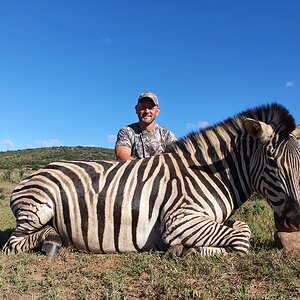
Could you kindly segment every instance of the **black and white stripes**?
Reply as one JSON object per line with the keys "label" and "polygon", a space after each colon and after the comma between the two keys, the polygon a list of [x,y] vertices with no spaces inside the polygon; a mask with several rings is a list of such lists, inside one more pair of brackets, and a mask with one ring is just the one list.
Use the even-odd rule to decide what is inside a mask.
{"label": "black and white stripes", "polygon": [[242,222],[228,220],[232,213],[246,201],[253,192],[261,193],[273,208],[275,215],[298,226],[300,222],[299,189],[300,165],[299,134],[293,118],[283,106],[273,104],[244,112],[219,124],[196,133],[192,133],[177,142],[171,152],[149,158],[130,161],[116,162],[100,161],[96,162],[78,161],[65,161],[52,163],[33,174],[18,185],[11,195],[11,207],[16,217],[17,227],[4,247],[6,253],[24,252],[41,245],[48,256],[55,256],[60,245],[72,245],[78,250],[102,253],[154,250],[168,250],[179,255],[190,250],[203,254],[217,254],[229,251],[248,252],[250,231],[248,226]]}

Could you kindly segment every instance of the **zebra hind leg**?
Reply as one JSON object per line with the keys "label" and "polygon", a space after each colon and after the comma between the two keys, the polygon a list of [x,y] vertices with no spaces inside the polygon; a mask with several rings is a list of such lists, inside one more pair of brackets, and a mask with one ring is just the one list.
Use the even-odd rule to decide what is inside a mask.
{"label": "zebra hind leg", "polygon": [[6,243],[3,248],[4,253],[9,254],[14,254],[18,253],[27,252],[33,249],[40,248],[42,245],[42,250],[48,257],[53,258],[57,256],[60,248],[62,244],[61,238],[60,237],[54,228],[48,225],[37,231],[33,232],[28,232],[28,230],[25,230],[19,225]]}
{"label": "zebra hind leg", "polygon": [[55,257],[58,253],[58,251],[62,244],[62,241],[59,235],[54,228],[50,226],[54,213],[53,206],[46,201],[32,201],[32,197],[20,196],[19,197],[12,195],[11,208],[16,218],[16,229],[12,232],[11,236],[4,246],[3,251],[7,254],[25,252],[42,247],[42,251],[49,257]]}

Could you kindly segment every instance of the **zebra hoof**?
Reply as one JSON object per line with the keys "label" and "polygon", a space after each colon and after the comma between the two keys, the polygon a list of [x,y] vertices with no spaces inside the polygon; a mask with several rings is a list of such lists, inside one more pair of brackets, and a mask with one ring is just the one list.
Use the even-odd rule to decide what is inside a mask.
{"label": "zebra hoof", "polygon": [[190,248],[186,251],[185,256],[201,256],[201,247],[192,247],[194,248]]}
{"label": "zebra hoof", "polygon": [[173,257],[179,257],[183,255],[185,249],[183,245],[179,244],[171,246],[170,247],[167,252],[169,254]]}
{"label": "zebra hoof", "polygon": [[60,246],[52,243],[46,242],[45,242],[42,247],[42,252],[44,252],[45,253],[47,257],[52,258],[53,258],[57,257],[59,252]]}

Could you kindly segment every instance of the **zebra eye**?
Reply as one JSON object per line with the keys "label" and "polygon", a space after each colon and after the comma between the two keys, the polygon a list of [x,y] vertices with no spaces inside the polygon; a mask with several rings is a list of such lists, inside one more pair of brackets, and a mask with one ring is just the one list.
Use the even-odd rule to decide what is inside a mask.
{"label": "zebra eye", "polygon": [[269,157],[267,160],[267,162],[270,166],[275,168],[276,166],[277,168],[277,165],[275,161],[274,157]]}

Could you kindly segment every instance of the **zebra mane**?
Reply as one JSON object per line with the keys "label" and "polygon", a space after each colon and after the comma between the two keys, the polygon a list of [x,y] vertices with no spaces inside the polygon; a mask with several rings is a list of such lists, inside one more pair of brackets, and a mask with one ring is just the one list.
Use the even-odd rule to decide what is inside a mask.
{"label": "zebra mane", "polygon": [[[218,147],[222,151],[228,151],[228,147],[229,140],[237,138],[244,133],[243,119],[247,118],[251,118],[265,123],[271,125],[277,136],[277,141],[287,138],[290,133],[294,130],[296,126],[294,118],[285,107],[277,103],[270,103],[272,104],[263,105],[252,109],[248,109],[236,115],[214,125],[204,128],[197,132],[192,132],[175,142],[172,148],[169,152],[187,154],[197,154],[198,159],[206,155],[209,147],[208,146]],[[200,155],[199,149],[202,154]]]}

